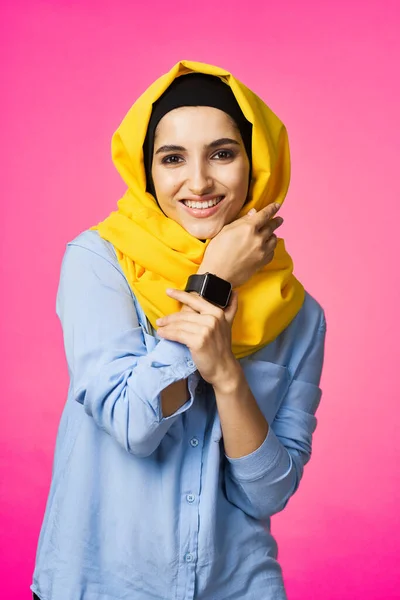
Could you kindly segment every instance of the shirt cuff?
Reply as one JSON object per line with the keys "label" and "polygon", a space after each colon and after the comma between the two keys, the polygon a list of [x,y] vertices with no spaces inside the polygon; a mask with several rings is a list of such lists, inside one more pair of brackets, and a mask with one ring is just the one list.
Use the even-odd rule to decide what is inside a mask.
{"label": "shirt cuff", "polygon": [[252,481],[264,477],[277,469],[285,473],[291,469],[291,457],[285,448],[281,443],[270,426],[266,437],[261,446],[251,453],[242,457],[236,458],[231,458],[225,455],[230,465],[230,473],[233,478],[239,481]]}
{"label": "shirt cuff", "polygon": [[148,348],[149,352],[144,361],[144,365],[155,367],[155,368],[160,367],[170,366],[179,378],[186,378],[197,370],[197,368],[193,360],[189,349],[186,345],[163,339],[157,342],[157,338],[153,338],[151,341],[152,348]]}
{"label": "shirt cuff", "polygon": [[[142,362],[137,372],[146,370],[147,380],[146,385],[147,393],[152,388],[148,396],[157,421],[159,423],[168,421],[189,409],[193,403],[197,386],[200,379],[200,375],[192,358],[190,351],[187,346],[179,343],[163,339],[159,341],[154,337],[146,342],[153,347],[148,347],[149,353]],[[162,412],[161,395],[161,391],[173,383],[183,379],[188,379],[188,389],[190,396],[188,400],[175,412],[167,417],[163,417]]]}

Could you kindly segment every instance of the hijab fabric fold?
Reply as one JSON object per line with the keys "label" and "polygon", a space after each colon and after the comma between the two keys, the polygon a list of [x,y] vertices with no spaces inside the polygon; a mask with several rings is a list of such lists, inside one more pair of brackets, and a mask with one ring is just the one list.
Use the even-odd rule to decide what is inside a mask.
{"label": "hijab fabric fold", "polygon": [[[230,86],[245,117],[252,125],[252,177],[248,200],[238,216],[243,216],[253,207],[259,210],[274,202],[282,203],[286,195],[290,178],[290,158],[286,127],[262,100],[228,72],[215,66],[189,61],[180,61],[167,73],[154,82],[133,105],[112,138],[112,160],[128,188],[118,203],[118,209],[95,227],[101,237],[113,244],[121,267],[136,297],[152,326],[156,329],[156,319],[180,310],[181,304],[166,295],[166,287],[184,289],[188,276],[197,272],[210,240],[203,242],[195,238],[176,222],[164,215],[153,196],[146,189],[143,149],[153,105],[176,78],[191,73],[202,73],[216,76]],[[287,327],[299,311],[304,301],[304,288],[293,274],[293,262],[286,250],[283,239],[279,239],[273,260],[237,289],[239,296],[239,305],[232,329],[232,350],[238,359],[253,353],[272,341]]]}

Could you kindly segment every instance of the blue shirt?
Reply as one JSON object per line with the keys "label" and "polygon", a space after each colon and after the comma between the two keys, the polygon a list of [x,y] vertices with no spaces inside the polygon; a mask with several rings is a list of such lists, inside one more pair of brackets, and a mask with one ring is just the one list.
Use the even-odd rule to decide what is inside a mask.
{"label": "blue shirt", "polygon": [[[312,435],[316,426],[315,412],[321,399],[320,383],[326,326],[322,308],[307,292],[299,314],[275,341],[240,361],[251,390],[270,425],[266,439],[255,452],[235,460],[225,455],[213,388],[200,377],[187,346],[159,338],[150,326],[119,265],[112,245],[100,238],[96,231],[86,231],[68,244],[62,266],[56,309],[62,324],[70,379],[68,396],[58,429],[51,485],[37,551],[32,590],[43,600],[284,600],[286,596],[274,538],[270,534],[270,516],[282,510],[298,486],[311,452]],[[173,415],[163,418],[160,395],[165,386],[187,377],[190,399]]]}

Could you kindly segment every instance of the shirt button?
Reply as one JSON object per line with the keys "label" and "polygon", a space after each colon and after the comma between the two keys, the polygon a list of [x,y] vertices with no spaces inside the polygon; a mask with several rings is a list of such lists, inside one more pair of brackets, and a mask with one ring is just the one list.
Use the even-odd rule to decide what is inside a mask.
{"label": "shirt button", "polygon": [[195,496],[192,494],[188,494],[186,497],[187,502],[189,503],[193,503],[195,499]]}
{"label": "shirt button", "polygon": [[188,360],[187,362],[187,366],[192,367],[196,366],[195,365],[195,364],[192,360]]}
{"label": "shirt button", "polygon": [[186,560],[184,561],[188,563],[192,562],[194,557],[193,556],[191,553],[187,553],[184,558]]}
{"label": "shirt button", "polygon": [[197,447],[199,443],[199,440],[195,437],[193,437],[190,441],[190,445],[193,447]]}

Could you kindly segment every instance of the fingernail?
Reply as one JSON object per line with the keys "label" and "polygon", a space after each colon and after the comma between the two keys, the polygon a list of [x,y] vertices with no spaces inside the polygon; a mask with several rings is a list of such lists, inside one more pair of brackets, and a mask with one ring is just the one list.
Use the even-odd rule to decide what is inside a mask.
{"label": "fingernail", "polygon": [[275,203],[274,206],[276,210],[280,208],[281,205],[279,203]]}
{"label": "fingernail", "polygon": [[257,212],[255,208],[252,208],[248,213],[248,215],[251,215],[256,213]]}

